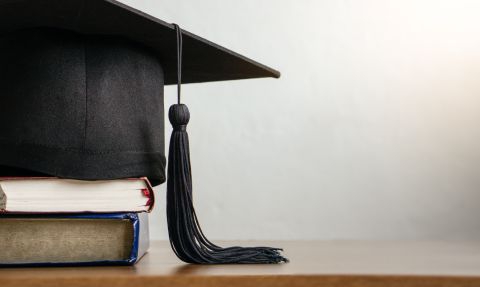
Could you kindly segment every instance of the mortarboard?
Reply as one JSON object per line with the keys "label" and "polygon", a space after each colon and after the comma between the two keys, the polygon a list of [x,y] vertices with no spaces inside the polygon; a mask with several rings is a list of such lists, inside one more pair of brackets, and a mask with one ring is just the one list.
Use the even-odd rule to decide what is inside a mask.
{"label": "mortarboard", "polygon": [[189,146],[186,128],[190,116],[187,107],[180,102],[180,84],[266,77],[279,77],[279,72],[181,29],[177,25],[169,24],[118,2],[109,0],[0,0],[0,167],[0,176],[15,175],[47,175],[69,178],[91,180],[147,176],[155,185],[165,181],[164,110],[163,86],[171,84],[178,84],[178,103],[169,108],[168,116],[173,127],[168,158],[167,215],[169,235],[173,250],[182,261],[193,263],[277,263],[286,261],[277,248],[263,247],[236,247],[222,248],[212,243],[204,236],[197,219],[193,205]]}

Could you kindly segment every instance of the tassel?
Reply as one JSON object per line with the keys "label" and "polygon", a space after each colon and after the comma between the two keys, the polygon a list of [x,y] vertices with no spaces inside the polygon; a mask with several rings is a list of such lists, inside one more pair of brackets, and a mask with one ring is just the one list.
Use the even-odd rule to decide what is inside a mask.
{"label": "tassel", "polygon": [[277,263],[289,261],[279,253],[283,249],[268,247],[236,247],[222,248],[210,242],[205,236],[199,224],[193,204],[192,193],[192,182],[188,135],[186,129],[190,116],[187,106],[183,104],[175,104],[170,107],[168,116],[173,127],[173,131],[170,140],[168,163],[167,202],[167,217],[170,242],[173,250],[178,258],[188,263],[207,264],[224,264],[241,263],[245,264],[264,263]]}
{"label": "tassel", "polygon": [[198,221],[193,204],[191,167],[190,160],[188,135],[186,129],[190,116],[187,106],[181,103],[182,33],[180,27],[174,23],[177,40],[177,87],[178,103],[171,106],[168,114],[173,130],[170,141],[168,160],[167,183],[167,219],[170,242],[173,250],[179,259],[188,263],[207,264],[224,264],[241,263],[245,264],[256,263],[277,263],[289,261],[279,253],[283,249],[268,247],[236,247],[222,248],[210,242],[205,236]]}

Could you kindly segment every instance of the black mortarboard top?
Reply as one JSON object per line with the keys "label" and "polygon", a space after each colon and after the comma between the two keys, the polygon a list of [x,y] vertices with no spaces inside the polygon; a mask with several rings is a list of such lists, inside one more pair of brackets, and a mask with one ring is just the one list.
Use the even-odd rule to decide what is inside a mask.
{"label": "black mortarboard top", "polygon": [[[43,27],[53,27],[91,35],[113,35],[122,37],[150,48],[159,59],[165,71],[164,80],[166,85],[177,83],[176,70],[176,47],[174,30],[172,25],[119,2],[110,0],[0,0],[0,34],[26,28]],[[275,70],[186,31],[183,31],[183,68],[182,83],[192,83],[266,77],[279,77],[280,73]]]}
{"label": "black mortarboard top", "polygon": [[104,0],[0,0],[0,176],[47,175],[68,178],[90,180],[146,176],[156,184],[165,182],[164,113],[163,88],[164,84],[179,84],[179,103],[169,109],[169,118],[174,128],[170,144],[167,191],[167,216],[172,247],[181,260],[193,263],[275,263],[285,261],[276,248],[221,248],[209,242],[202,233],[193,207],[190,165],[186,127],[189,120],[189,112],[185,105],[180,104],[180,84],[265,77],[280,77],[278,72],[181,29],[115,1]]}

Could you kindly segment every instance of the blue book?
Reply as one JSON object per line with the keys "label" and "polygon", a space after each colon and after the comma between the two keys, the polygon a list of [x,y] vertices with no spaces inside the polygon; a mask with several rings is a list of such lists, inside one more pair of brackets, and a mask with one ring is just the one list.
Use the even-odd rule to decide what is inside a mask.
{"label": "blue book", "polygon": [[0,214],[0,266],[66,266],[119,265],[133,265],[146,253],[149,246],[148,213],[108,213],[62,214]]}

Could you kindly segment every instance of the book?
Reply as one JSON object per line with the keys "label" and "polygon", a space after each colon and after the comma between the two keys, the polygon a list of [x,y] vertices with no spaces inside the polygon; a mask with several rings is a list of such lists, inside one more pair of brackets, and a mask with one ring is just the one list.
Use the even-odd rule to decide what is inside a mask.
{"label": "book", "polygon": [[0,266],[55,266],[100,265],[133,265],[145,254],[149,246],[148,213],[106,213],[102,214],[0,214]]}
{"label": "book", "polygon": [[139,178],[108,180],[89,181],[53,178],[34,178],[17,177],[15,178],[0,178],[0,212],[9,213],[89,213],[142,212],[149,211],[153,208],[154,200],[154,195],[152,187],[147,178]]}

